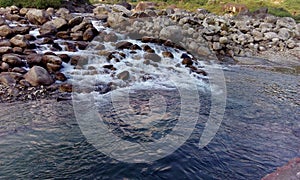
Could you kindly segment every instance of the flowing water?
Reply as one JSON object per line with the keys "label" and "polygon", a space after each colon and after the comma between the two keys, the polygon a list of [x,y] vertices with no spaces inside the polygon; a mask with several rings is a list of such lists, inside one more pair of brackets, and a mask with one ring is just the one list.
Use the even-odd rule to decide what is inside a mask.
{"label": "flowing water", "polygon": [[[97,41],[93,41],[87,50],[74,53],[89,56],[89,64],[84,66],[80,69],[73,69],[69,64],[64,64],[64,72],[73,80],[76,91],[73,95],[73,101],[64,101],[46,100],[27,102],[4,103],[0,105],[0,179],[65,178],[76,179],[259,179],[286,163],[289,159],[300,156],[300,126],[299,122],[300,110],[299,78],[298,74],[277,72],[240,66],[224,66],[220,69],[224,72],[227,94],[225,112],[220,126],[212,140],[204,148],[199,148],[199,141],[211,114],[211,110],[214,104],[212,96],[223,90],[219,86],[210,84],[211,79],[195,73],[191,73],[188,68],[180,65],[180,55],[185,52],[152,44],[148,44],[161,56],[162,51],[168,50],[174,54],[174,60],[164,59],[157,65],[147,65],[133,56],[143,57],[142,50],[133,55],[125,50],[126,58],[119,62],[113,59],[117,72],[128,71],[130,75],[130,80],[124,81],[114,77],[114,72],[106,72],[102,67],[107,64],[106,60],[93,51],[93,47],[99,45]],[[96,113],[92,118],[101,116],[105,127],[114,135],[127,142],[139,144],[154,142],[168,136],[174,129],[179,122],[179,118],[185,113],[182,120],[185,131],[190,132],[183,143],[164,157],[150,162],[130,163],[116,160],[108,154],[98,150],[86,135],[82,126],[89,125],[90,121],[84,122],[87,114],[93,107]],[[109,92],[103,90],[109,81],[114,84],[114,88]],[[195,65],[201,69],[216,66],[200,63]],[[106,43],[104,48],[114,50],[110,43]],[[128,41],[143,46],[141,42],[134,40]],[[138,152],[128,153],[128,157],[135,156]],[[111,149],[120,147],[113,146],[116,142],[110,142]],[[190,120],[197,116],[196,125]],[[47,51],[47,47],[41,47],[39,51]],[[82,86],[90,92],[81,91]],[[89,73],[96,69],[98,73]],[[77,102],[84,103],[79,107]],[[179,130],[178,134],[185,134]],[[177,84],[180,79],[185,79]],[[187,101],[182,101],[183,96]],[[63,51],[58,53],[67,53]]]}

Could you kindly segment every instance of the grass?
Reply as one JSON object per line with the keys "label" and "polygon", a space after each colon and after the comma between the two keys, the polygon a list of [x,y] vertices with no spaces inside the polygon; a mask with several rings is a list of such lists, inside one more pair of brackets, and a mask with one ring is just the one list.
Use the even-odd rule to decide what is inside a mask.
{"label": "grass", "polygon": [[15,5],[19,7],[28,7],[43,8],[52,7],[57,8],[61,6],[62,0],[0,0],[0,5],[1,7],[5,7]]}

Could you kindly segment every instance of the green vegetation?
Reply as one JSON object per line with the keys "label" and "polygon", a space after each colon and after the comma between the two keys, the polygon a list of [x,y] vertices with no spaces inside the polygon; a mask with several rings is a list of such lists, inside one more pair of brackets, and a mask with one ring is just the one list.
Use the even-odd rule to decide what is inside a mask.
{"label": "green vegetation", "polygon": [[[148,0],[153,1],[158,3],[161,8],[165,8],[171,5],[175,5],[179,8],[186,9],[190,11],[194,11],[199,8],[203,8],[208,10],[219,15],[224,14],[222,8],[225,4],[230,3],[243,4],[252,12],[262,7],[268,7],[269,13],[276,16],[285,17],[283,16],[292,17],[300,23],[300,0]],[[106,0],[107,3],[116,3],[121,1],[115,0]],[[137,4],[140,1],[134,0],[128,0],[129,3]],[[100,1],[94,0],[90,0],[91,3],[99,2]]]}
{"label": "green vegetation", "polygon": [[62,0],[0,0],[0,5],[1,7],[5,7],[13,5],[15,5],[19,7],[28,7],[43,8],[52,7],[57,8],[61,6]]}

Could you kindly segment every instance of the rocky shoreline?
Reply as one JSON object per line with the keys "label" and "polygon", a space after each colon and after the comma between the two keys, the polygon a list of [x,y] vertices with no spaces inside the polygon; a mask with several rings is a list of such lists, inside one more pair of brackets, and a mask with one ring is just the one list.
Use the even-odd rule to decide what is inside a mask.
{"label": "rocky shoreline", "polygon": [[[267,57],[272,52],[288,53],[294,62],[299,62],[300,36],[300,24],[287,17],[281,18],[270,15],[262,10],[257,12],[256,16],[242,16],[234,17],[213,15],[204,10],[200,10],[196,13],[174,8],[169,8],[165,10],[156,10],[152,5],[141,10],[137,8],[132,10],[128,4],[118,5],[108,5],[98,4],[93,8],[93,13],[85,17],[79,13],[91,11],[92,7],[69,5],[69,9],[63,8],[57,9],[49,8],[45,10],[37,9],[19,8],[15,6],[0,9],[0,54],[2,58],[0,65],[0,102],[24,101],[45,98],[68,99],[72,90],[72,85],[68,83],[68,77],[61,72],[62,64],[67,63],[78,69],[88,61],[85,57],[53,53],[63,49],[69,52],[74,52],[85,49],[93,39],[97,36],[98,41],[110,42],[120,49],[137,49],[142,48],[127,42],[121,42],[113,31],[109,33],[97,30],[90,20],[97,20],[103,22],[105,26],[110,27],[115,31],[146,43],[154,43],[186,50],[195,57],[191,59],[183,56],[182,63],[195,72],[206,76],[206,72],[192,66],[199,61],[207,61],[214,60],[224,61],[224,56],[233,59],[232,63],[238,63],[238,57]],[[144,58],[156,62],[158,58],[151,48],[143,48],[148,54]],[[110,60],[114,52],[106,52],[100,47],[96,47]],[[170,52],[164,52],[164,56],[169,58],[173,56]],[[61,45],[53,41],[60,40]],[[113,65],[107,69],[114,70]],[[124,78],[118,74],[118,78]],[[281,55],[280,60],[284,60]]]}

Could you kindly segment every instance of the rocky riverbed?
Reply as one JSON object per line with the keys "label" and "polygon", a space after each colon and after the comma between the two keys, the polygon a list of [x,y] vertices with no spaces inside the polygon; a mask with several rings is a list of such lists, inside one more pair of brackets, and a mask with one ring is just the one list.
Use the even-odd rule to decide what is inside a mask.
{"label": "rocky riverbed", "polygon": [[[119,61],[127,57],[121,50],[128,49],[132,55],[140,50],[145,52],[142,57],[148,64],[159,63],[162,58],[173,58],[174,54],[169,51],[162,52],[159,57],[154,49],[146,45],[142,47],[127,41],[123,41],[116,33],[120,33],[132,39],[137,39],[144,43],[152,43],[181,50],[186,50],[189,55],[181,54],[181,64],[195,73],[206,76],[206,72],[197,66],[198,62],[216,60],[222,63],[227,62],[235,64],[248,64],[253,62],[244,57],[259,57],[281,62],[285,61],[288,54],[288,61],[299,66],[300,32],[300,25],[292,19],[287,17],[281,18],[269,15],[262,11],[253,16],[241,16],[235,17],[214,15],[204,10],[194,13],[179,9],[156,10],[152,8],[136,9],[130,10],[131,6],[113,5],[104,5],[100,4],[95,6],[92,13],[83,15],[79,13],[69,12],[76,10],[73,4],[69,10],[65,8],[56,9],[50,8],[46,10],[37,9],[19,8],[14,6],[0,9],[0,33],[1,39],[0,44],[1,66],[0,83],[1,102],[20,100],[31,100],[46,97],[59,97],[61,93],[68,93],[72,92],[72,86],[68,81],[68,75],[61,72],[65,65],[70,65],[75,69],[80,69],[89,62],[88,58],[77,53],[91,46],[90,42],[97,36],[97,42],[109,43],[118,51],[110,51],[102,44],[98,45],[93,49],[105,57],[110,64],[104,67],[113,76],[124,81],[131,79],[125,71],[121,74],[113,73],[116,69],[111,59]],[[109,32],[95,27],[94,22],[101,22],[104,28],[112,28]],[[82,13],[84,8],[78,8]],[[95,68],[93,73],[99,73]]]}

